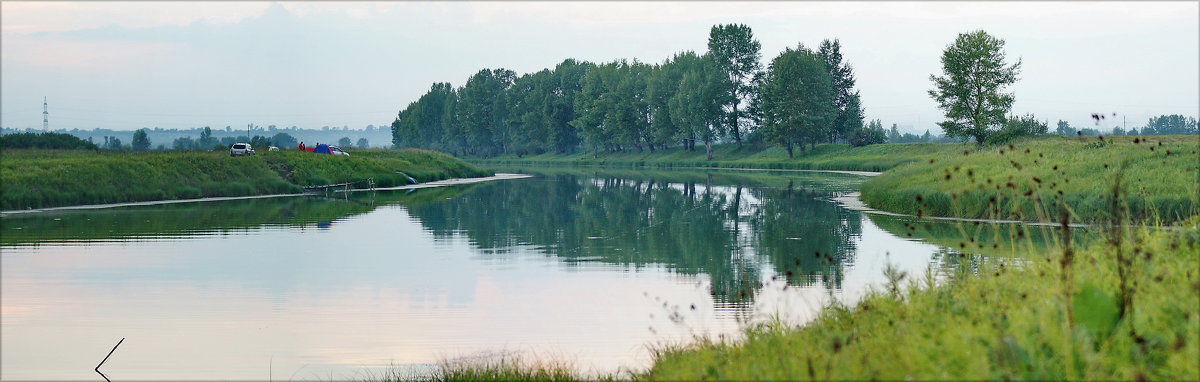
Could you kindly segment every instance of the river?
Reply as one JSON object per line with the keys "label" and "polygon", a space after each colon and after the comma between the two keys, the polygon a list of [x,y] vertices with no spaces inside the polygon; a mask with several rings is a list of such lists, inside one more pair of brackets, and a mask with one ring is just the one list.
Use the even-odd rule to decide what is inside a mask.
{"label": "river", "polygon": [[736,338],[744,325],[775,319],[801,324],[834,300],[851,305],[870,289],[882,286],[888,264],[917,278],[929,270],[938,271],[955,251],[909,236],[907,217],[871,216],[841,207],[830,199],[855,191],[864,177],[846,174],[709,171],[631,171],[587,169],[521,169],[535,177],[444,188],[143,206],[11,215],[0,218],[0,334],[0,380],[97,380],[93,369],[121,338],[125,340],[101,369],[113,380],[322,379],[364,378],[391,369],[421,374],[441,360],[512,356],[566,360],[584,373],[646,368],[651,361],[649,346],[684,343],[699,336]]}

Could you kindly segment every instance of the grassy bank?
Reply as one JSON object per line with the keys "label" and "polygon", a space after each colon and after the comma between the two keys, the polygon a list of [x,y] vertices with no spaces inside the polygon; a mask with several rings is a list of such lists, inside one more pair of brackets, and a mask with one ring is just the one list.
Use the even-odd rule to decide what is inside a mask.
{"label": "grassy bank", "polygon": [[511,156],[471,160],[475,162],[493,165],[514,165],[529,164],[566,166],[577,165],[633,166],[660,167],[693,167],[832,170],[882,171],[902,165],[921,161],[939,153],[961,152],[965,144],[925,143],[908,143],[904,144],[885,144],[857,147],[841,144],[822,144],[802,155],[797,149],[795,157],[789,158],[785,149],[776,146],[762,147],[747,145],[740,149],[731,144],[717,145],[714,149],[714,160],[708,162],[704,150],[688,151],[677,148],[656,151],[608,153],[582,153],[566,155],[546,154],[519,157]]}
{"label": "grassy bank", "polygon": [[338,183],[373,178],[379,188],[407,184],[407,179],[396,171],[401,171],[422,182],[457,177],[487,176],[492,173],[444,154],[421,150],[364,150],[351,157],[331,157],[293,151],[264,152],[252,157],[231,157],[225,152],[151,152],[145,153],[49,150],[4,150],[0,155],[0,208],[5,210],[75,205],[225,196],[241,196],[301,192],[303,186]]}
{"label": "grassy bank", "polygon": [[[936,286],[932,279],[912,280],[895,273],[890,278],[896,283],[865,297],[857,306],[830,306],[816,320],[798,329],[778,324],[758,326],[746,332],[747,339],[735,342],[706,342],[660,351],[652,369],[640,377],[650,380],[882,379],[887,380],[981,379],[1190,380],[1200,379],[1200,306],[1194,303],[1200,296],[1200,220],[1193,219],[1179,230],[1126,233],[1120,245],[1102,242],[1067,255],[1063,252],[1021,259],[984,259],[968,257],[960,259],[947,281]],[[1123,268],[1116,259],[1118,248],[1127,261]],[[1122,302],[1122,285],[1127,286],[1127,304]]]}
{"label": "grassy bank", "polygon": [[922,161],[895,168],[864,183],[861,198],[871,206],[882,210],[919,215],[1054,221],[1057,214],[1054,207],[1061,199],[1072,210],[1075,221],[1095,221],[1106,218],[1111,200],[1105,197],[1119,178],[1124,201],[1135,219],[1154,217],[1170,222],[1195,214],[1200,197],[1200,136],[1157,136],[1146,139],[1135,137],[1090,137],[1080,138],[1044,137],[981,150],[941,151]]}

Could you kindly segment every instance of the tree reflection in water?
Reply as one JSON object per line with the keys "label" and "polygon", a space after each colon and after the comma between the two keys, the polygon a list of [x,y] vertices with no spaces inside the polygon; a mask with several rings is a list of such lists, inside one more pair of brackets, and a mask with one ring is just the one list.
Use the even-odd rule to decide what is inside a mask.
{"label": "tree reflection in water", "polygon": [[591,174],[551,173],[538,178],[489,184],[445,202],[409,207],[409,213],[440,241],[462,234],[485,256],[504,258],[517,246],[532,246],[572,267],[591,261],[621,266],[633,271],[650,266],[662,266],[684,275],[707,275],[711,281],[709,292],[720,305],[750,305],[770,277],[783,278],[789,286],[807,286],[819,283],[826,289],[840,289],[845,267],[854,260],[854,238],[861,235],[861,216],[827,201],[839,187],[826,187],[804,175],[792,175],[805,181],[780,177],[771,181],[735,177],[661,173]]}

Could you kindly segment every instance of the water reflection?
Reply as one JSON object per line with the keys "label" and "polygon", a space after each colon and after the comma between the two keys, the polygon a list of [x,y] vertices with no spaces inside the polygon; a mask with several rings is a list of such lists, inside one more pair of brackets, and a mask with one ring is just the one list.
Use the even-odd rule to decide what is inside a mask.
{"label": "water reflection", "polygon": [[644,345],[661,340],[681,341],[697,333],[734,334],[745,315],[783,313],[801,322],[834,297],[852,302],[880,280],[885,263],[916,273],[925,268],[937,247],[892,235],[862,215],[827,202],[835,194],[854,190],[861,178],[837,174],[705,172],[639,172],[569,170],[540,172],[538,178],[412,192],[357,193],[338,198],[280,198],[4,216],[1,220],[3,328],[0,377],[7,379],[91,379],[96,359],[121,337],[130,338],[107,367],[115,379],[179,379],[348,378],[364,367],[422,363],[489,350],[543,350],[578,361],[581,369],[615,370],[617,366],[644,367],[649,358]]}
{"label": "water reflection", "polygon": [[[810,176],[799,186],[796,179],[772,177],[773,185],[757,183],[753,178],[671,173],[614,174],[597,172],[586,177],[560,173],[544,173],[541,179],[485,185],[483,189],[446,202],[409,207],[409,213],[440,240],[463,234],[488,257],[502,257],[509,247],[531,245],[567,263],[594,262],[617,264],[632,270],[658,264],[681,274],[706,274],[711,280],[710,293],[718,302],[739,305],[752,303],[763,285],[764,265],[792,285],[803,286],[819,283],[829,289],[840,289],[845,265],[854,262],[855,239],[861,232],[859,215],[828,202],[841,184],[815,183]],[[854,181],[851,176],[840,176],[840,181]]]}
{"label": "water reflection", "polygon": [[244,233],[266,227],[311,227],[327,229],[337,221],[372,211],[379,206],[397,204],[415,205],[441,201],[465,192],[476,185],[437,188],[413,192],[361,192],[336,195],[332,197],[288,197],[236,200],[216,202],[195,202],[87,210],[64,210],[36,213],[11,214],[0,218],[0,246],[20,246],[44,244],[62,244],[136,240],[140,238],[182,238],[199,236]]}

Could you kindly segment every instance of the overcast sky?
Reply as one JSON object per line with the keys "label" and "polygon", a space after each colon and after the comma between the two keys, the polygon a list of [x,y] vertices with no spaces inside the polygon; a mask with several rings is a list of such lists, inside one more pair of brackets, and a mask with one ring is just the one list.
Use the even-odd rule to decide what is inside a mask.
{"label": "overcast sky", "polygon": [[[1090,113],[1117,113],[1116,127],[1125,116],[1129,127],[1142,126],[1150,116],[1165,114],[1197,115],[1200,108],[1200,2],[906,2],[730,2],[554,2],[416,3],[402,2],[332,3],[310,2],[3,2],[0,9],[0,125],[13,128],[42,127],[42,97],[49,97],[50,128],[176,128],[269,125],[305,127],[386,125],[434,82],[449,82],[457,87],[480,68],[507,68],[522,74],[550,67],[568,57],[600,63],[623,58],[656,64],[682,50],[705,51],[708,31],[713,24],[746,23],[761,42],[764,65],[786,47],[801,44],[815,48],[825,38],[840,38],[845,59],[853,66],[868,118],[910,127],[913,132],[933,131],[942,114],[927,94],[930,74],[940,73],[940,53],[959,33],[982,29],[1006,41],[1007,58],[1023,60],[1021,79],[1015,86],[1014,114],[1032,113],[1053,125],[1059,119],[1091,127]],[[1100,129],[1115,127],[1111,118]]]}

